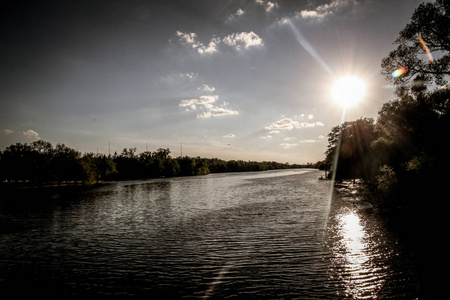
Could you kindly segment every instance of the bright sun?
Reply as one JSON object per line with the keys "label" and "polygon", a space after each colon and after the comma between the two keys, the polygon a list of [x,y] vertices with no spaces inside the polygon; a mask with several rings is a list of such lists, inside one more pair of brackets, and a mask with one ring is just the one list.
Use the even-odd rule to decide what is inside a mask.
{"label": "bright sun", "polygon": [[348,108],[356,105],[363,99],[365,95],[366,89],[364,82],[360,79],[356,77],[348,76],[342,78],[336,82],[334,86],[332,91],[332,95],[334,99],[337,103],[345,108]]}

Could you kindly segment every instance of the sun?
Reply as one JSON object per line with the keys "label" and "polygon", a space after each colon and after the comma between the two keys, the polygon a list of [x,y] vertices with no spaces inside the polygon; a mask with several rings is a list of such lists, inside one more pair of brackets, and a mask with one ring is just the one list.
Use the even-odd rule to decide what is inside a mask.
{"label": "sun", "polygon": [[348,108],[356,105],[364,98],[366,91],[366,87],[364,81],[357,77],[352,76],[348,76],[342,78],[337,81],[333,87],[332,94],[334,101],[343,107]]}

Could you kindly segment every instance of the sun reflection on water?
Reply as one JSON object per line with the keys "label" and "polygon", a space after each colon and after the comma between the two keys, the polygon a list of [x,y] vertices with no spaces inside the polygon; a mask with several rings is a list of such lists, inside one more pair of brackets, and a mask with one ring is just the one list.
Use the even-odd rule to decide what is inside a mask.
{"label": "sun reflection on water", "polygon": [[334,251],[336,255],[335,267],[342,270],[341,280],[344,285],[346,296],[356,299],[371,299],[375,297],[377,293],[383,285],[384,280],[379,268],[374,264],[370,241],[371,238],[365,228],[363,223],[358,214],[353,211],[348,211],[344,213],[336,216],[337,224],[336,233],[338,237],[338,241],[336,245]]}

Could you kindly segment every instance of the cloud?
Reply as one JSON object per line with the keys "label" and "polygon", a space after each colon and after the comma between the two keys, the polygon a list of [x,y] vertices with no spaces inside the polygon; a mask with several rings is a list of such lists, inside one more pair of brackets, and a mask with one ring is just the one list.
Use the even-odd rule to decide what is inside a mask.
{"label": "cloud", "polygon": [[170,74],[166,76],[160,76],[159,80],[160,80],[161,83],[168,85],[190,82],[194,81],[198,78],[198,74],[194,73],[190,72],[192,73],[176,73]]}
{"label": "cloud", "polygon": [[233,33],[226,36],[222,39],[218,37],[213,37],[207,46],[200,42],[196,40],[198,34],[192,33],[185,33],[177,31],[177,36],[179,37],[179,41],[183,44],[190,45],[194,49],[196,49],[198,53],[203,54],[210,54],[218,52],[218,47],[221,42],[227,45],[233,47],[239,51],[253,47],[262,46],[263,42],[262,38],[260,37],[252,31],[248,32]]}
{"label": "cloud", "polygon": [[284,118],[280,120],[275,122],[270,125],[265,127],[266,130],[292,130],[296,128],[307,128],[319,126],[323,126],[325,125],[321,122],[315,122],[311,123],[305,122],[300,122],[293,120],[289,118]]}
{"label": "cloud", "polygon": [[282,143],[279,145],[285,149],[289,149],[301,145],[299,144],[312,143],[316,143],[321,141],[319,140],[310,139],[306,140],[300,140],[299,142],[293,143]]}
{"label": "cloud", "polygon": [[298,143],[282,143],[279,145],[285,149],[288,149],[293,147],[298,146]]}
{"label": "cloud", "polygon": [[238,111],[227,108],[228,104],[227,102],[223,102],[222,106],[217,106],[213,105],[218,99],[218,95],[205,95],[198,98],[181,100],[178,107],[186,107],[186,111],[195,111],[199,110],[203,112],[197,114],[197,118],[203,118],[201,119],[215,117],[240,114]]}
{"label": "cloud", "polygon": [[215,88],[207,85],[208,84],[204,84],[196,90],[199,90],[197,91],[213,92],[215,91]]}
{"label": "cloud", "polygon": [[179,36],[179,41],[185,44],[191,45],[192,48],[197,50],[198,53],[203,54],[210,54],[214,53],[218,51],[217,47],[220,42],[220,39],[218,38],[213,37],[210,41],[206,47],[202,42],[196,41],[197,35],[196,33],[185,33],[178,31],[176,31],[178,38]]}
{"label": "cloud", "polygon": [[232,138],[236,137],[236,135],[232,133],[229,133],[223,136],[225,138]]}
{"label": "cloud", "polygon": [[266,130],[291,130],[295,128],[295,123],[299,123],[288,118],[284,118],[284,119],[278,121],[270,125],[265,127]]}
{"label": "cloud", "polygon": [[197,118],[207,118],[224,116],[231,115],[235,115],[240,113],[237,111],[222,107],[214,107],[212,108],[211,108],[207,111],[197,115]]}
{"label": "cloud", "polygon": [[280,18],[282,19],[277,20],[277,24],[279,25],[283,25],[288,24],[288,19],[284,17]]}
{"label": "cloud", "polygon": [[196,44],[195,38],[197,37],[197,34],[193,33],[185,33],[178,31],[176,31],[178,37],[179,35],[179,40],[187,44]]}
{"label": "cloud", "polygon": [[256,4],[257,3],[264,7],[265,11],[268,12],[272,11],[275,7],[278,7],[278,4],[270,1],[260,0],[256,0]]}
{"label": "cloud", "polygon": [[303,10],[299,12],[296,12],[296,18],[309,19],[320,21],[329,15],[331,15],[343,9],[352,7],[357,4],[355,0],[333,0],[328,4],[324,4],[319,6],[314,9],[310,10]]}
{"label": "cloud", "polygon": [[14,133],[14,131],[10,129],[4,129],[4,134],[9,135]]}
{"label": "cloud", "polygon": [[263,40],[256,34],[252,31],[251,32],[247,32],[235,33],[229,35],[224,38],[223,37],[223,42],[228,45],[233,47],[239,51],[243,49],[242,48],[243,46],[246,50],[247,49],[251,47],[262,46],[263,44]]}
{"label": "cloud", "polygon": [[30,139],[38,139],[40,138],[38,133],[30,129],[31,130],[28,130],[24,132],[23,133],[24,136]]}
{"label": "cloud", "polygon": [[201,54],[209,54],[217,52],[219,50],[217,49],[219,42],[220,44],[220,39],[218,38],[212,38],[207,47],[202,45],[202,44],[198,47],[197,51]]}
{"label": "cloud", "polygon": [[295,15],[298,15],[296,16],[305,19],[313,19],[320,20],[333,12],[329,11],[325,11],[317,10],[318,11],[310,10],[303,10]]}
{"label": "cloud", "polygon": [[236,11],[236,12],[232,14],[228,17],[228,21],[233,21],[233,20],[242,16],[245,14],[245,11],[240,8]]}
{"label": "cloud", "polygon": [[187,78],[191,80],[196,79],[198,76],[198,74],[194,73],[190,72],[192,73],[183,73],[185,74],[181,73],[179,74],[180,78],[183,78],[181,79]]}
{"label": "cloud", "polygon": [[315,143],[319,141],[311,139],[309,140],[302,140],[298,142],[300,143]]}
{"label": "cloud", "polygon": [[218,99],[218,95],[207,95],[205,96],[201,96],[198,98],[181,100],[180,104],[178,105],[181,107],[190,107],[185,110],[189,110],[189,108],[192,110],[196,110],[199,105],[209,109],[213,107],[213,103]]}

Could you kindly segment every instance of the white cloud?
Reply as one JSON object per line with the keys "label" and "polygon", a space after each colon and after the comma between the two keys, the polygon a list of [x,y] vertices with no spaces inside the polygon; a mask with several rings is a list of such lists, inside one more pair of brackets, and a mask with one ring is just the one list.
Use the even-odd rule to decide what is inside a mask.
{"label": "white cloud", "polygon": [[275,122],[270,125],[265,127],[266,130],[292,130],[296,128],[307,128],[319,126],[323,126],[325,125],[321,122],[315,122],[311,123],[305,122],[300,122],[293,120],[289,118],[284,118],[280,120]]}
{"label": "white cloud", "polygon": [[232,138],[236,137],[236,135],[232,133],[229,133],[223,136],[225,138]]}
{"label": "white cloud", "polygon": [[9,129],[4,129],[4,133],[7,135],[13,134],[15,132],[13,130]]}
{"label": "white cloud", "polygon": [[293,120],[289,118],[284,118],[270,125],[265,127],[266,130],[291,130],[297,127],[298,122]]}
{"label": "white cloud", "polygon": [[314,143],[319,141],[315,140],[309,139],[311,140],[302,140],[298,142],[300,143]]}
{"label": "white cloud", "polygon": [[319,6],[314,9],[310,10],[303,10],[299,12],[296,12],[296,17],[304,19],[310,19],[319,21],[323,19],[327,16],[333,14],[341,9],[346,8],[353,6],[358,3],[354,0],[332,0],[330,4],[324,4]]}
{"label": "white cloud", "polygon": [[199,90],[197,91],[213,92],[215,91],[215,88],[207,85],[208,84],[204,84],[196,90]]}
{"label": "white cloud", "polygon": [[189,107],[185,110],[189,110],[189,108],[192,110],[196,110],[199,105],[203,106],[208,109],[213,108],[213,103],[218,99],[218,95],[208,95],[204,96],[200,96],[199,98],[181,100],[180,104],[178,105],[181,107]]}
{"label": "white cloud", "polygon": [[198,76],[199,75],[194,73],[190,72],[192,73],[181,73],[178,75],[182,78],[187,78],[192,80],[197,78]]}
{"label": "white cloud", "polygon": [[263,44],[263,40],[256,34],[252,31],[251,32],[247,32],[235,33],[229,35],[224,38],[223,37],[223,42],[228,45],[233,47],[240,51],[243,47],[246,49],[251,48],[249,47],[262,46]]}
{"label": "white cloud", "polygon": [[238,111],[227,108],[228,103],[226,102],[223,103],[222,106],[217,106],[213,105],[218,99],[218,95],[205,95],[198,98],[190,99],[183,99],[179,104],[180,107],[186,107],[186,111],[194,111],[199,110],[203,112],[197,114],[197,118],[207,118],[239,114]]}
{"label": "white cloud", "polygon": [[333,12],[329,11],[323,11],[305,10],[300,11],[302,12],[296,13],[297,17],[300,17],[304,19],[315,19],[320,20]]}
{"label": "white cloud", "polygon": [[279,145],[285,149],[288,149],[299,145],[296,143],[282,143]]}
{"label": "white cloud", "polygon": [[185,43],[190,44],[194,44],[196,43],[195,38],[198,36],[194,33],[185,33],[178,31],[177,32],[176,31],[177,35],[178,36],[181,38],[179,40]]}
{"label": "white cloud", "polygon": [[228,21],[233,21],[233,20],[242,16],[245,14],[245,11],[240,8],[236,11],[236,12],[232,14],[228,17]]}
{"label": "white cloud", "polygon": [[219,42],[220,44],[220,39],[218,38],[212,38],[208,45],[209,46],[204,46],[203,44],[199,43],[199,48],[198,46],[197,51],[201,54],[211,54],[216,52],[219,50],[217,49]]}
{"label": "white cloud", "polygon": [[245,14],[245,11],[240,8],[239,8],[235,14],[237,16],[241,16]]}
{"label": "white cloud", "polygon": [[264,7],[266,12],[268,12],[272,11],[273,8],[278,7],[278,4],[276,3],[274,3],[270,1],[260,0],[256,0],[256,4],[257,3],[263,6]]}
{"label": "white cloud", "polygon": [[212,107],[207,111],[197,115],[197,118],[207,118],[224,116],[231,115],[235,115],[240,113],[237,111],[222,107]]}
{"label": "white cloud", "polygon": [[283,17],[277,21],[277,24],[280,25],[288,24],[288,19],[284,17]]}
{"label": "white cloud", "polygon": [[178,38],[179,36],[179,41],[186,44],[191,45],[192,48],[197,50],[199,54],[210,54],[214,53],[218,51],[217,47],[220,42],[220,39],[218,38],[213,37],[210,41],[207,47],[202,42],[196,41],[197,35],[196,33],[185,33],[178,31],[176,31]]}
{"label": "white cloud", "polygon": [[40,138],[38,133],[30,129],[30,130],[25,131],[24,130],[23,135],[26,137],[30,139],[38,139]]}
{"label": "white cloud", "polygon": [[229,46],[231,46],[238,50],[247,49],[251,47],[262,46],[264,41],[256,34],[252,31],[248,32],[233,33],[228,35],[222,39],[218,37],[213,37],[207,46],[200,42],[196,40],[198,34],[192,33],[185,33],[177,31],[177,36],[179,37],[179,41],[184,44],[189,45],[199,53],[202,54],[210,54],[218,52],[218,47],[220,43],[224,43]]}

